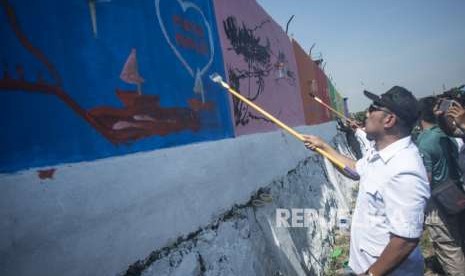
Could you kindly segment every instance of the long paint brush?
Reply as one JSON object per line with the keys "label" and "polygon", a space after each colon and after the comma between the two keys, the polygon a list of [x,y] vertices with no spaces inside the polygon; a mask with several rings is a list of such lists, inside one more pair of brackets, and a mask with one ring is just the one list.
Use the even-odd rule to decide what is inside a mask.
{"label": "long paint brush", "polygon": [[[305,142],[304,136],[288,126],[273,116],[251,101],[246,98],[236,91],[231,88],[228,83],[224,82],[222,78],[219,74],[215,73],[210,76],[212,81],[220,84],[230,92],[234,96],[248,105],[277,125],[301,141]],[[349,167],[338,160],[334,157],[323,150],[319,148],[315,148],[317,152],[325,157],[342,170],[353,179],[359,179],[358,173],[353,170]]]}
{"label": "long paint brush", "polygon": [[310,96],[316,101],[327,108],[328,109],[340,117],[344,119],[349,122],[349,123],[354,124],[358,126],[359,124],[355,121],[346,117],[345,115],[339,112],[327,104],[325,103],[318,97],[312,93],[309,93]]}

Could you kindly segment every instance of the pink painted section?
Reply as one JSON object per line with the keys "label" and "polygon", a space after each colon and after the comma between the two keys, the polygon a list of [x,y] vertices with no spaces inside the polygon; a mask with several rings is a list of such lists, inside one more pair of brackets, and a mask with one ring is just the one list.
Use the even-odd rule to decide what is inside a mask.
{"label": "pink painted section", "polygon": [[[253,0],[214,0],[219,35],[221,42],[226,74],[225,80],[243,95],[285,123],[291,126],[305,125],[296,61],[294,57],[293,48],[290,40],[279,25]],[[276,126],[263,118],[260,114],[231,97],[232,115],[236,135],[240,135],[275,130]]]}

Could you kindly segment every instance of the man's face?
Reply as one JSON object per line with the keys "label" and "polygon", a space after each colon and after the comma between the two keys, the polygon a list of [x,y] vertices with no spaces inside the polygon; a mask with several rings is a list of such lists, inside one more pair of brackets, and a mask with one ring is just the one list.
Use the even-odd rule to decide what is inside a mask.
{"label": "man's face", "polygon": [[367,139],[376,141],[378,137],[379,137],[385,133],[385,120],[388,115],[392,113],[386,108],[372,103],[368,109],[366,114],[365,127],[365,131],[367,135]]}
{"label": "man's face", "polygon": [[441,128],[447,135],[457,137],[462,137],[463,135],[463,131],[459,128],[456,125],[452,117],[451,117],[444,115],[440,115],[437,117]]}

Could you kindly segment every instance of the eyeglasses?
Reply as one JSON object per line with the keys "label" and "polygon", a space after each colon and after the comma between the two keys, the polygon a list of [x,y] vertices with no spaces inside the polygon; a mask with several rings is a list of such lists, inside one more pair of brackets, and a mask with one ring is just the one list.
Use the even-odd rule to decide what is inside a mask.
{"label": "eyeglasses", "polygon": [[385,108],[381,106],[375,104],[371,104],[368,109],[368,112],[371,113],[375,111],[382,111],[387,113],[392,114],[392,112]]}

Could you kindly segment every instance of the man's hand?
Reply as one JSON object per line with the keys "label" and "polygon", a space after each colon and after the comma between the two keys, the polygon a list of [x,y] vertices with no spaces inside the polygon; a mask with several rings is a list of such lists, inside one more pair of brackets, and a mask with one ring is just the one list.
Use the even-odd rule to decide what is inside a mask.
{"label": "man's hand", "polygon": [[[326,152],[327,154],[332,156],[350,168],[350,169],[355,170],[355,166],[356,160],[351,159],[341,154],[320,138],[316,136],[310,135],[303,135],[304,139],[304,143],[307,148],[312,150],[314,151],[318,148]],[[343,168],[338,167],[339,170],[346,175],[348,174],[343,170]],[[353,176],[348,176],[353,178]]]}
{"label": "man's hand", "polygon": [[446,115],[452,117],[455,122],[457,126],[463,130],[464,128],[465,130],[465,110],[458,102],[454,102],[453,104],[448,110],[446,114]]}
{"label": "man's hand", "polygon": [[363,125],[359,122],[355,120],[349,120],[348,123],[350,127],[354,130],[358,129],[356,128],[361,128],[361,125]]}
{"label": "man's hand", "polygon": [[[465,138],[465,124],[463,125],[459,123],[455,120],[454,116],[461,122],[465,122],[465,120],[462,120],[461,111],[463,108],[458,102],[454,101],[450,108],[445,112],[439,109],[440,102],[437,103],[433,109],[433,112],[437,118],[439,127],[449,136]],[[452,112],[448,111],[452,110]],[[462,127],[464,127],[463,129],[462,131]]]}
{"label": "man's hand", "polygon": [[329,146],[327,143],[326,143],[320,138],[316,136],[310,135],[303,135],[303,136],[305,139],[304,143],[307,148],[312,150],[316,150],[316,148],[321,148],[319,149],[327,150]]}

